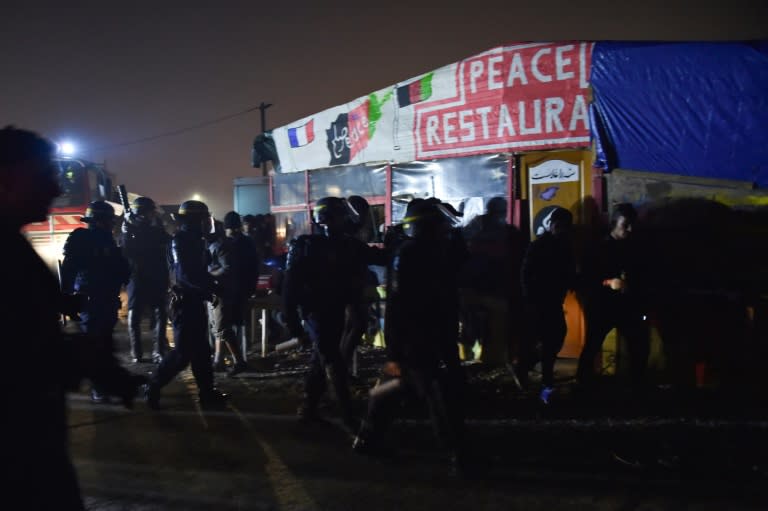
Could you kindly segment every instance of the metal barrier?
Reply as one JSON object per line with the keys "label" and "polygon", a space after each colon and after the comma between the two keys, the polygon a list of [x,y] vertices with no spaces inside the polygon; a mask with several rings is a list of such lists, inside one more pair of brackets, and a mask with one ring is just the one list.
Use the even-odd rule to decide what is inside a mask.
{"label": "metal barrier", "polygon": [[[267,342],[269,334],[269,310],[280,310],[282,307],[282,300],[280,295],[274,294],[259,296],[257,295],[250,298],[248,302],[248,306],[250,311],[251,331],[251,344],[255,345],[256,341],[256,326],[258,323],[257,311],[261,309],[261,354],[262,358],[267,357]],[[244,354],[247,350],[247,339],[246,330],[243,329],[241,338]]]}

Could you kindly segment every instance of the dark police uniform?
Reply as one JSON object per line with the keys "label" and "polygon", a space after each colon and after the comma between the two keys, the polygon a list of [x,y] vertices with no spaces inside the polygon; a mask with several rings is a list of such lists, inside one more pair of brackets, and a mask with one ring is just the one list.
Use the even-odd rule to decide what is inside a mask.
{"label": "dark police uniform", "polygon": [[166,335],[167,313],[167,298],[169,283],[168,254],[170,237],[162,226],[145,221],[128,225],[126,231],[122,233],[121,242],[124,254],[131,264],[131,276],[127,286],[128,302],[128,321],[132,358],[140,361],[143,355],[141,323],[143,312],[149,308],[154,320],[153,345],[152,360],[158,363],[169,349]]}
{"label": "dark police uniform", "polygon": [[147,390],[148,404],[155,409],[158,405],[159,390],[168,383],[189,364],[198,387],[201,405],[209,401],[214,404],[216,394],[213,383],[213,373],[211,365],[211,351],[208,339],[208,319],[205,301],[211,300],[215,282],[208,272],[210,257],[206,242],[201,232],[183,225],[171,241],[171,252],[174,283],[171,310],[175,347],[162,361]]}
{"label": "dark police uniform", "polygon": [[81,315],[81,327],[83,331],[110,340],[120,306],[120,291],[122,286],[128,282],[130,274],[130,265],[121,253],[115,242],[111,231],[98,228],[78,228],[69,235],[64,247],[64,259],[62,263],[62,288],[65,293],[77,293],[87,296],[87,301]]}
{"label": "dark police uniform", "polygon": [[283,296],[286,322],[291,335],[299,337],[302,333],[302,324],[312,343],[312,354],[309,371],[305,381],[305,400],[301,413],[309,418],[315,414],[319,400],[326,389],[325,368],[329,371],[345,421],[351,421],[350,399],[347,376],[347,369],[340,350],[340,342],[344,331],[346,306],[359,298],[360,283],[365,277],[366,264],[381,264],[383,253],[346,234],[340,233],[334,236],[317,234],[301,236],[291,243],[286,264]]}
{"label": "dark police uniform", "polygon": [[426,401],[435,429],[443,445],[451,452],[457,469],[461,468],[463,452],[464,426],[463,398],[465,379],[458,352],[458,334],[459,314],[458,281],[459,272],[467,257],[466,244],[458,231],[447,231],[433,205],[424,210],[414,207],[418,214],[426,217],[428,236],[405,240],[396,250],[388,276],[385,333],[389,359],[401,368],[400,384],[383,391],[372,390],[369,401],[368,415],[355,442],[355,447],[364,449],[378,442],[392,417],[391,407],[402,390],[407,390]]}
{"label": "dark police uniform", "polygon": [[[371,306],[378,301],[378,294],[376,288],[379,283],[377,275],[366,263],[362,268],[355,270],[355,274],[360,277],[354,301],[348,304],[346,312],[346,323],[340,346],[343,358],[348,367],[352,364],[354,354],[368,328],[371,310]],[[359,216],[355,220],[348,223],[347,229],[350,236],[367,244],[374,226],[372,220],[370,206],[366,199],[360,196],[352,195],[347,200]]]}

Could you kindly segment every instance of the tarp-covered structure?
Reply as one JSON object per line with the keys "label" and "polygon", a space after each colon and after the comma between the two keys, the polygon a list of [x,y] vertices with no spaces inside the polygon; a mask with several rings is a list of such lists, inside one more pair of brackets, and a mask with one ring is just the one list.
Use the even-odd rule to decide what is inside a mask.
{"label": "tarp-covered structure", "polygon": [[591,84],[593,91],[592,132],[597,144],[596,163],[609,171],[614,168],[664,172],[676,175],[748,181],[768,188],[768,45],[764,43],[636,43],[602,42],[595,45],[592,57]]}

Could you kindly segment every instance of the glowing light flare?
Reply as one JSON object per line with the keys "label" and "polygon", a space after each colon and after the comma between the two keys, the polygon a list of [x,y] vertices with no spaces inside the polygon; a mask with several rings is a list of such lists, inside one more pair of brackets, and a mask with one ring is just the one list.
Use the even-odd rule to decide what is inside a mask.
{"label": "glowing light flare", "polygon": [[73,156],[77,151],[76,145],[70,141],[64,141],[58,144],[59,153],[63,156]]}

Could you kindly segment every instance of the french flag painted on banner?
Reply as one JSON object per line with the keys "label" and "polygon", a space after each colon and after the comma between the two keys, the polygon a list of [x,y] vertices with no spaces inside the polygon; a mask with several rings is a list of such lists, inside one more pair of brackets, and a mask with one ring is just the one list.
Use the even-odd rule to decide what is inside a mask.
{"label": "french flag painted on banner", "polygon": [[307,123],[301,126],[294,128],[288,128],[288,136],[291,148],[302,147],[314,141],[314,118]]}

